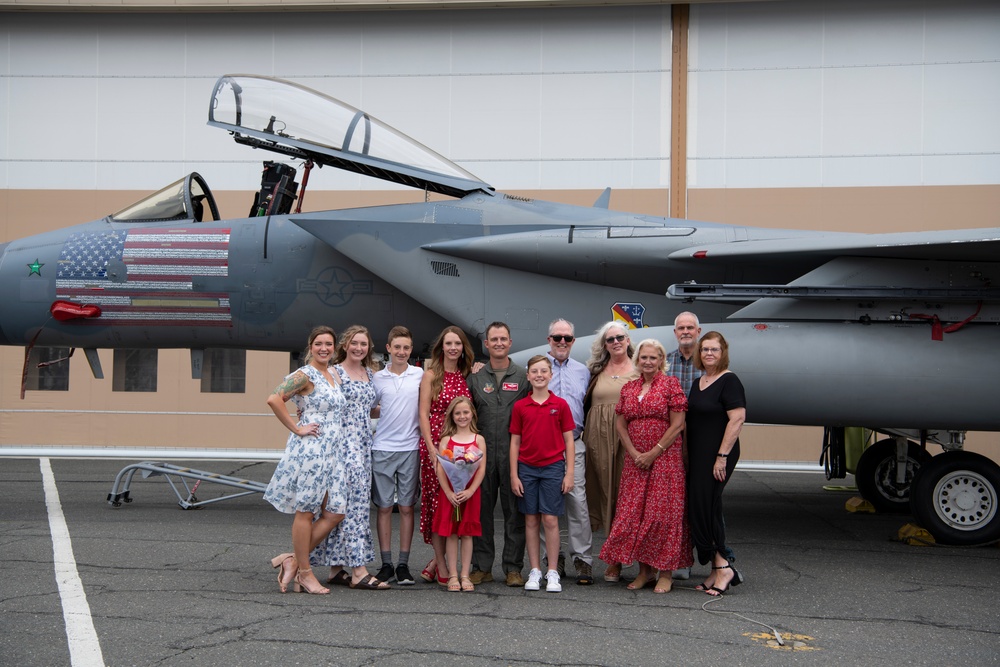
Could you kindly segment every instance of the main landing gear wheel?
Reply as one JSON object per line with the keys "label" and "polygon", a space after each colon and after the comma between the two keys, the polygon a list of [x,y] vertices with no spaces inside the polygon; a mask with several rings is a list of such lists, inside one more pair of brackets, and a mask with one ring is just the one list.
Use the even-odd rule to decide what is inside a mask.
{"label": "main landing gear wheel", "polygon": [[1000,466],[982,455],[963,451],[953,451],[940,454],[923,465],[912,487],[911,498],[911,510],[918,523],[932,534],[937,542],[954,545],[974,545],[987,544],[1000,540]]}
{"label": "main landing gear wheel", "polygon": [[915,443],[908,441],[904,479],[902,483],[897,482],[896,442],[892,439],[885,439],[877,442],[864,451],[857,464],[854,479],[863,498],[872,504],[877,512],[890,513],[910,513],[911,486],[919,468],[933,457]]}

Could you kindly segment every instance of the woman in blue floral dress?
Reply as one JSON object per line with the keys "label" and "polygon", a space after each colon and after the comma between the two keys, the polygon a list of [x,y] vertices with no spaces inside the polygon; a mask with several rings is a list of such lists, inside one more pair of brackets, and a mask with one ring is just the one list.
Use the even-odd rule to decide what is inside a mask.
{"label": "woman in blue floral dress", "polygon": [[[372,367],[373,342],[367,328],[355,325],[347,328],[341,336],[337,351],[335,368],[342,382],[341,387],[347,399],[347,407],[343,413],[342,430],[334,455],[343,465],[343,479],[347,494],[346,517],[312,553],[311,560],[314,565],[326,565],[332,567],[329,583],[370,590],[389,589],[388,583],[379,581],[368,572],[366,565],[375,559],[370,521],[372,433],[370,422],[370,415],[376,401]],[[353,572],[349,576],[345,568],[350,568]]]}
{"label": "woman in blue floral dress", "polygon": [[[278,580],[281,593],[294,581],[296,591],[302,586],[308,593],[325,594],[330,590],[321,585],[308,565],[310,552],[344,519],[348,499],[334,451],[341,438],[342,418],[346,403],[339,378],[330,372],[329,363],[334,354],[335,334],[331,327],[319,326],[310,333],[305,359],[307,364],[286,377],[266,401],[278,419],[291,432],[284,452],[263,497],[282,513],[294,514],[292,533],[293,553],[284,553],[272,559],[272,567],[279,569]],[[290,399],[297,408],[300,417],[297,423],[289,413],[285,404]]]}

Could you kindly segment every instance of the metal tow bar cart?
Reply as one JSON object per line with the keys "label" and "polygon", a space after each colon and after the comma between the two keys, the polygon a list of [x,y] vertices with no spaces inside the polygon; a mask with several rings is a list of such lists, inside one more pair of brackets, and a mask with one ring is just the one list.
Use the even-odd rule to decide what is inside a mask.
{"label": "metal tow bar cart", "polygon": [[[112,507],[120,507],[122,503],[131,503],[130,488],[134,476],[137,471],[142,471],[142,478],[164,476],[177,497],[181,508],[187,510],[201,507],[213,503],[266,491],[266,484],[241,478],[158,462],[145,461],[126,466],[117,474],[107,500]],[[209,482],[240,489],[241,491],[202,501],[198,500],[194,493],[202,482]],[[175,476],[186,493],[182,494],[178,485],[174,480]],[[197,480],[192,488],[188,483],[188,479]]]}

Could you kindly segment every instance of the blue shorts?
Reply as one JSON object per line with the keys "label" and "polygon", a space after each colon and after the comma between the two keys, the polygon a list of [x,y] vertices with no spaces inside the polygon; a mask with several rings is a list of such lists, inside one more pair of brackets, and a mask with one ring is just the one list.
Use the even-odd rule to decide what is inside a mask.
{"label": "blue shorts", "polygon": [[523,487],[523,496],[518,499],[518,510],[525,515],[542,514],[560,516],[564,514],[564,497],[561,489],[566,469],[566,462],[561,460],[548,465],[540,467],[518,462],[518,475]]}

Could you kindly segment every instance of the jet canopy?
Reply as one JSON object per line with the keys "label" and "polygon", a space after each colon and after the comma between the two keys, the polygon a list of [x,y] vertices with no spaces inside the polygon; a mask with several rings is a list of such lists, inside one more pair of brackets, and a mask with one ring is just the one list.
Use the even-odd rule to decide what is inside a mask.
{"label": "jet canopy", "polygon": [[116,222],[140,222],[163,221],[192,219],[197,222],[205,221],[205,203],[212,220],[219,220],[220,216],[214,197],[203,178],[196,171],[116,213],[110,217]]}
{"label": "jet canopy", "polygon": [[381,179],[460,198],[473,191],[491,192],[493,188],[437,153],[359,109],[314,90],[291,82],[255,75],[225,75],[216,82],[211,99],[208,124],[228,130],[239,143]]}

